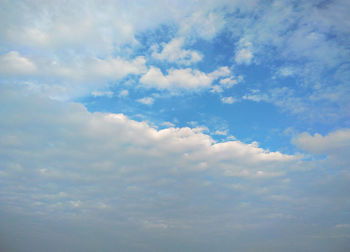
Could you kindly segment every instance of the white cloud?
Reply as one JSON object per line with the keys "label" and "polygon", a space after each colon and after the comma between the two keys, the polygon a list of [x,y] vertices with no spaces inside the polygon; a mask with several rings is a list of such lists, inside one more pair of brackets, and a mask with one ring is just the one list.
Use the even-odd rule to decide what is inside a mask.
{"label": "white cloud", "polygon": [[181,20],[180,25],[180,29],[179,33],[182,35],[189,34],[193,34],[207,40],[212,39],[217,33],[223,29],[225,24],[224,13],[210,11],[206,12],[200,10],[194,12],[189,16]]}
{"label": "white cloud", "polygon": [[5,76],[9,76],[14,79],[19,79],[24,75],[36,80],[30,83],[34,89],[47,95],[61,99],[65,99],[73,97],[91,94],[93,92],[97,94],[110,86],[109,81],[121,80],[129,75],[139,75],[147,71],[145,57],[140,56],[130,60],[124,59],[120,57],[102,59],[86,57],[78,59],[74,59],[70,62],[50,61],[41,57],[29,59],[22,56],[17,52],[11,52],[0,57],[0,75]]}
{"label": "white cloud", "polygon": [[154,102],[154,98],[150,97],[146,97],[136,100],[140,103],[147,105],[152,105]]}
{"label": "white cloud", "polygon": [[221,67],[214,71],[209,74],[213,79],[217,79],[221,77],[225,77],[230,75],[231,74],[231,70],[228,67],[224,66],[225,67]]}
{"label": "white cloud", "polygon": [[237,100],[232,97],[224,97],[220,99],[222,100],[221,101],[224,103],[228,104],[232,104],[237,101]]}
{"label": "white cloud", "polygon": [[[277,151],[272,152],[262,148],[256,143],[247,144],[237,140],[216,142],[200,128],[168,128],[159,130],[144,122],[137,122],[122,114],[90,113],[80,104],[54,101],[39,95],[34,95],[15,85],[0,85],[0,109],[0,115],[7,120],[0,120],[1,174],[1,218],[6,216],[3,211],[19,217],[29,216],[30,220],[45,219],[45,225],[36,227],[41,231],[60,225],[64,230],[56,230],[45,238],[45,232],[32,236],[32,224],[21,225],[23,236],[35,241],[47,240],[50,248],[54,239],[59,244],[70,239],[62,234],[70,236],[78,230],[86,230],[86,225],[93,227],[92,231],[99,230],[100,237],[93,232],[94,244],[85,236],[80,239],[92,246],[109,244],[108,250],[115,249],[115,236],[128,241],[124,250],[129,251],[133,243],[144,237],[158,239],[165,232],[173,241],[174,233],[185,233],[183,237],[175,236],[182,241],[189,237],[194,239],[193,233],[199,234],[217,246],[217,239],[211,240],[214,234],[230,234],[223,239],[231,241],[233,233],[241,234],[245,228],[255,232],[272,224],[290,227],[290,223],[269,219],[266,224],[266,216],[277,211],[279,216],[295,215],[290,205],[297,207],[306,224],[296,227],[294,231],[302,231],[305,226],[315,222],[314,214],[309,211],[315,204],[319,206],[322,216],[326,214],[336,217],[326,220],[319,218],[320,224],[333,228],[340,223],[347,223],[345,219],[338,217],[345,209],[339,202],[345,202],[348,197],[348,182],[350,177],[346,170],[338,177],[321,169],[315,172],[299,173],[293,168],[305,165],[297,156],[283,154]],[[8,218],[4,218],[6,228],[5,237],[11,241],[11,234],[18,239],[18,227]],[[348,135],[345,131],[334,138],[337,146]],[[128,230],[134,231],[139,229],[137,238],[130,237]],[[332,178],[331,182],[319,181],[325,178]],[[58,251],[64,251],[66,247],[59,247]],[[318,225],[312,232],[319,232]],[[333,206],[331,210],[327,207],[331,202]],[[107,239],[113,233],[112,241]],[[258,227],[252,225],[251,218]]]}
{"label": "white cloud", "polygon": [[216,135],[221,135],[226,136],[227,134],[227,130],[222,131],[224,130],[217,130],[213,133]]}
{"label": "white cloud", "polygon": [[323,136],[317,133],[312,136],[308,133],[303,133],[298,136],[295,140],[299,147],[312,153],[322,154],[330,151],[335,152],[345,149],[350,146],[350,129],[343,129],[332,132],[325,136]]}
{"label": "white cloud", "polygon": [[167,75],[163,74],[160,69],[152,66],[148,71],[148,72],[141,77],[140,82],[146,87],[154,87],[160,89],[170,89],[168,90],[177,89],[194,89],[209,88],[214,80],[226,76],[230,74],[230,70],[226,67],[222,67],[208,74],[194,69],[189,68],[181,69],[171,69],[167,71]]}
{"label": "white cloud", "polygon": [[121,92],[120,90],[119,97],[125,97],[129,95],[129,91],[127,90],[122,90]]}
{"label": "white cloud", "polygon": [[[118,80],[123,78],[128,75],[133,74],[138,75],[146,71],[146,67],[145,65],[146,61],[144,57],[140,56],[131,60],[122,59],[121,57],[101,59],[95,58],[87,58],[81,61],[73,62],[73,64],[65,65],[52,61],[50,65],[42,65],[42,70],[40,74],[42,76],[49,75],[58,78],[58,80],[62,79],[77,82],[87,82],[91,83],[95,82],[103,82],[103,86],[107,80]],[[100,85],[100,83],[96,83]]]}
{"label": "white cloud", "polygon": [[183,69],[172,69],[168,70],[168,74],[164,76],[160,69],[153,67],[151,67],[146,74],[141,77],[140,82],[146,87],[155,87],[161,89],[174,89],[178,88],[187,89],[194,89],[206,87],[209,87],[213,79],[205,73],[195,70],[189,68]]}
{"label": "white cloud", "polygon": [[[236,59],[240,62],[252,63],[252,61],[260,63],[266,60],[274,60],[278,59],[284,62],[288,67],[276,72],[280,76],[292,76],[299,79],[297,84],[299,91],[308,92],[308,89],[316,83],[323,83],[322,93],[329,93],[328,88],[332,82],[332,89],[342,89],[342,93],[348,96],[348,92],[344,90],[338,82],[334,80],[332,74],[325,74],[331,68],[337,68],[345,63],[349,57],[350,51],[346,48],[345,41],[349,40],[349,32],[345,32],[345,28],[350,24],[349,17],[345,15],[349,8],[347,1],[341,0],[331,2],[314,2],[306,1],[300,2],[296,5],[290,2],[281,2],[275,1],[269,6],[260,5],[259,9],[261,14],[257,19],[251,19],[251,16],[242,19],[234,17],[230,19],[232,26],[228,27],[233,33],[240,34],[236,37],[241,40],[248,41],[254,44],[254,48],[238,45],[236,52]],[[344,114],[348,104],[338,95],[338,99],[333,101],[335,107],[339,107],[343,110],[340,114]],[[336,25],[336,20],[342,19],[343,26]],[[308,104],[307,114],[316,114],[308,112],[312,109],[312,104]],[[334,109],[325,117],[328,117],[338,112]],[[295,103],[300,103],[297,98]],[[247,11],[250,13],[251,9]]]}
{"label": "white cloud", "polygon": [[178,28],[179,34],[184,36],[193,35],[206,39],[212,39],[225,26],[224,11],[218,7],[225,6],[226,2],[212,4],[208,2],[204,3],[187,2],[182,0],[172,3],[167,3],[156,0],[135,4],[124,0],[118,1],[106,0],[102,6],[98,1],[91,0],[70,2],[61,6],[60,1],[55,0],[47,2],[20,2],[16,6],[5,2],[1,11],[2,23],[11,25],[3,25],[1,30],[2,36],[9,43],[30,45],[35,47],[60,49],[70,47],[76,51],[78,45],[86,46],[100,53],[109,52],[117,46],[128,44],[137,44],[135,37],[137,33],[153,29],[164,23],[174,25]]}
{"label": "white cloud", "polygon": [[244,64],[248,65],[251,64],[252,58],[253,60],[252,43],[242,38],[238,43],[235,56],[235,62],[238,64]]}
{"label": "white cloud", "polygon": [[5,75],[28,75],[33,74],[37,72],[37,66],[29,59],[20,55],[17,51],[12,51],[0,56],[0,74]]}
{"label": "white cloud", "polygon": [[[155,30],[163,24],[167,25],[175,39],[154,55],[175,60],[177,54],[179,60],[185,59],[186,65],[199,59],[194,51],[183,48],[183,39],[192,44],[199,38],[212,39],[224,29],[230,30],[238,41],[234,56],[237,64],[250,64],[254,62],[262,62],[262,57],[276,57],[285,61],[300,60],[304,62],[295,76],[301,76],[305,80],[304,87],[319,82],[325,84],[338,82],[324,76],[324,70],[343,65],[350,56],[347,47],[349,20],[347,13],[349,5],[346,1],[338,0],[328,4],[303,1],[295,5],[289,2],[275,2],[269,6],[257,1],[246,1],[240,4],[236,1],[194,2],[177,1],[171,4],[159,1],[135,4],[124,1],[105,1],[102,7],[98,2],[89,0],[84,2],[76,1],[62,5],[57,1],[35,2],[21,2],[15,5],[8,2],[4,3],[0,13],[1,21],[0,34],[3,52],[17,51],[26,53],[24,57],[38,69],[42,70],[50,75],[63,76],[65,84],[59,84],[51,90],[65,89],[68,93],[73,87],[67,87],[67,81],[89,81],[90,73],[94,73],[93,79],[101,78],[101,82],[106,82],[112,78],[124,76],[115,68],[121,66],[112,60],[118,60],[118,54],[128,59],[136,46],[141,44],[136,35]],[[348,105],[348,92],[345,92],[346,80],[344,85],[338,87],[340,95],[332,95],[333,102],[343,108]],[[103,61],[97,72],[91,71],[86,62],[97,58]],[[33,74],[34,68],[28,64],[29,70],[10,67],[6,72]],[[43,79],[38,78],[35,82],[49,85],[47,79]],[[327,87],[319,92],[328,93]],[[342,19],[342,26],[337,25]],[[235,83],[227,79],[227,83]],[[287,70],[283,74],[289,74]],[[123,70],[134,72],[129,69]]]}
{"label": "white cloud", "polygon": [[268,101],[269,99],[267,95],[266,94],[254,93],[253,94],[249,94],[242,96],[242,99],[247,100],[255,101],[256,102],[264,101]]}
{"label": "white cloud", "polygon": [[234,85],[238,84],[238,80],[234,79],[231,77],[227,78],[225,78],[220,80],[220,84],[223,86],[228,87],[230,87]]}
{"label": "white cloud", "polygon": [[282,87],[270,89],[262,93],[260,90],[252,90],[247,94],[242,96],[242,99],[249,100],[257,102],[269,102],[279,107],[284,111],[288,111],[295,114],[300,114],[307,111],[310,115],[310,111],[307,108],[307,104],[305,100],[300,98],[295,95],[295,91],[288,87]]}
{"label": "white cloud", "polygon": [[[55,0],[47,2],[22,2],[15,5],[10,3],[4,3],[0,11],[0,35],[2,43],[3,52],[10,52],[2,61],[0,73],[16,77],[22,74],[29,75],[35,79],[32,83],[37,89],[49,94],[53,97],[66,98],[89,94],[93,91],[106,88],[114,80],[118,80],[129,74],[142,74],[145,70],[145,58],[139,57],[133,59],[130,55],[134,55],[134,48],[140,44],[135,35],[154,30],[164,23],[175,28],[176,38],[154,55],[158,58],[178,61],[182,64],[189,64],[200,61],[202,56],[199,52],[184,48],[184,38],[192,43],[198,38],[210,39],[224,27],[223,14],[219,9],[214,11],[206,5],[195,3],[189,5],[184,1],[180,1],[169,4],[158,1],[134,4],[127,1],[105,1],[103,5],[93,0],[83,2],[79,1],[63,4]],[[26,52],[25,57],[16,52]]]}
{"label": "white cloud", "polygon": [[161,124],[167,127],[175,127],[175,124],[171,122],[164,122]]}
{"label": "white cloud", "polygon": [[323,136],[317,133],[311,135],[305,132],[299,135],[293,139],[293,143],[305,151],[312,154],[327,155],[328,159],[333,163],[349,165],[350,163],[350,129],[340,129]]}
{"label": "white cloud", "polygon": [[253,53],[248,49],[244,48],[237,51],[235,56],[235,60],[237,64],[244,64],[248,65],[250,64],[253,57]]}
{"label": "white cloud", "polygon": [[162,49],[161,52],[158,52],[158,46],[155,45],[152,47],[153,51],[152,56],[157,59],[162,60],[166,60],[170,62],[187,65],[200,61],[202,59],[202,55],[196,51],[181,49],[184,45],[184,38],[175,38],[168,43],[169,44],[164,44]]}
{"label": "white cloud", "polygon": [[[9,109],[0,111],[7,119],[5,124],[10,125],[7,132],[2,132],[0,142],[3,148],[7,150],[9,155],[15,157],[18,164],[25,160],[25,156],[35,158],[36,166],[33,159],[24,165],[29,169],[40,169],[45,168],[43,175],[48,174],[72,174],[74,179],[79,179],[73,176],[82,169],[88,170],[101,169],[107,172],[117,172],[125,165],[133,169],[139,169],[127,160],[138,160],[145,164],[147,160],[154,160],[148,165],[162,164],[166,163],[170,167],[175,166],[182,169],[190,170],[199,163],[204,162],[208,164],[208,169],[238,172],[247,176],[254,175],[259,170],[279,170],[281,165],[294,159],[294,157],[277,152],[270,152],[258,147],[257,143],[247,144],[237,141],[232,141],[217,143],[208,135],[203,133],[203,128],[169,128],[161,130],[156,130],[144,122],[134,121],[121,114],[88,113],[82,105],[73,103],[65,105],[55,101],[40,97],[33,98],[21,96],[21,94],[10,89],[2,88],[1,97],[2,106],[6,105]],[[64,169],[56,169],[54,163],[56,159],[46,160],[50,155],[66,157],[61,162],[72,164]],[[38,122],[43,125],[32,132],[21,130]],[[27,154],[14,152],[13,153],[11,147],[22,146]],[[81,179],[94,179],[87,172]],[[125,143],[132,144],[131,149],[123,149]],[[81,146],[69,145],[73,143],[85,143]],[[37,133],[41,135],[40,141],[32,141],[38,137]],[[87,156],[89,161],[81,163]],[[35,116],[28,111],[36,111]],[[13,140],[9,140],[8,136],[13,136]],[[119,153],[116,155],[109,155],[112,153]],[[5,168],[4,172],[11,172]],[[9,103],[15,106],[8,107]],[[53,117],[52,111],[56,111]],[[96,147],[96,143],[102,144]],[[225,162],[230,159],[230,163]]]}
{"label": "white cloud", "polygon": [[[326,162],[309,162],[318,169],[307,173],[287,172],[292,168],[306,165],[294,156],[266,150],[254,143],[248,144],[235,140],[217,143],[201,128],[174,128],[158,130],[146,123],[134,121],[121,114],[90,113],[81,105],[74,103],[61,103],[22,91],[20,87],[13,84],[14,89],[0,88],[0,115],[7,120],[0,120],[0,172],[1,186],[0,233],[1,239],[0,250],[39,251],[49,248],[65,252],[70,245],[74,251],[102,250],[137,251],[163,250],[174,247],[179,251],[194,250],[243,250],[272,249],[302,251],[304,246],[316,251],[338,249],[349,237],[342,223],[350,223],[344,214],[348,209],[349,193],[349,162],[348,129],[338,130],[327,135],[303,133],[295,139],[297,146],[310,153],[327,156]],[[150,35],[146,40],[152,44],[158,39],[158,31],[165,26],[171,36],[182,37],[191,44],[200,39],[212,39],[223,30],[234,37],[231,42],[241,38],[255,44],[238,44],[234,55],[237,64],[270,63],[284,61],[301,64],[293,77],[298,78],[296,91],[289,87],[248,94],[242,98],[258,101],[267,101],[294,112],[305,112],[311,116],[321,114],[331,122],[329,115],[349,115],[348,63],[349,55],[349,1],[273,1],[269,4],[253,0],[243,1],[147,1],[135,3],[131,1],[65,1],[2,1],[0,11],[0,44],[1,50],[0,71],[5,83],[11,76],[16,84],[29,75],[25,85],[38,86],[46,94],[102,94],[109,86],[129,75],[132,83],[153,71],[143,85],[163,89],[188,89],[207,88],[219,93],[235,84],[238,79],[222,71],[208,73],[190,69],[173,69],[163,73],[155,68],[146,69],[146,58],[133,56],[145,49],[136,35]],[[166,45],[157,52],[161,57],[175,59],[186,64],[199,61],[198,55],[176,38],[171,46]],[[297,216],[304,222],[291,225],[283,216]],[[288,230],[297,236],[280,235],[276,238],[275,228]],[[342,238],[327,232],[329,227],[333,228],[338,226]],[[333,101],[335,109],[331,111],[318,107]],[[266,231],[263,236],[250,236],[262,230]],[[221,55],[214,55],[213,62],[220,61]],[[265,237],[275,238],[272,243],[264,241]],[[309,110],[310,101],[318,110]],[[294,239],[301,242],[288,247]],[[38,216],[38,219],[23,219],[29,216]],[[312,211],[318,205],[316,218]],[[240,246],[240,241],[252,241]],[[296,95],[311,94],[302,98]],[[238,243],[233,237],[240,237]],[[272,221],[277,216],[278,222]]]}
{"label": "white cloud", "polygon": [[210,92],[215,93],[221,93],[225,90],[220,86],[218,85],[213,85],[210,91]]}
{"label": "white cloud", "polygon": [[237,64],[243,64],[250,65],[253,57],[252,46],[251,42],[248,41],[244,39],[241,39],[238,43],[237,50],[236,48],[235,60]]}
{"label": "white cloud", "polygon": [[292,76],[296,74],[296,70],[294,68],[290,67],[283,67],[279,69],[277,73],[279,76],[286,77]]}
{"label": "white cloud", "polygon": [[107,97],[113,97],[114,93],[111,91],[93,91],[91,94],[96,97],[106,96]]}
{"label": "white cloud", "polygon": [[95,58],[86,58],[66,64],[54,61],[48,62],[39,58],[30,60],[20,55],[18,52],[13,51],[1,56],[0,61],[1,70],[0,74],[15,76],[20,74],[24,74],[39,78],[50,77],[58,80],[63,79],[70,81],[77,81],[92,82],[97,80],[116,79],[120,79],[130,74],[140,74],[146,71],[146,67],[145,65],[146,61],[144,57],[140,56],[131,60],[122,59],[121,57],[101,59]]}
{"label": "white cloud", "polygon": [[[1,116],[7,120],[0,120],[0,147],[3,151],[1,155],[6,157],[1,164],[2,191],[0,198],[11,212],[15,208],[17,213],[30,213],[36,215],[64,219],[78,218],[82,216],[100,219],[102,212],[113,213],[122,216],[128,215],[136,221],[159,215],[158,210],[154,212],[145,209],[161,209],[168,212],[169,208],[156,206],[154,202],[176,202],[174,210],[181,211],[186,209],[181,200],[192,202],[193,198],[188,193],[189,187],[203,190],[211,185],[201,179],[204,175],[220,179],[230,176],[252,179],[262,179],[283,176],[289,167],[297,160],[295,156],[264,150],[255,143],[247,144],[236,140],[217,143],[201,128],[169,128],[157,130],[145,122],[137,122],[122,114],[90,113],[81,104],[71,103],[62,103],[48,99],[42,96],[30,95],[19,88],[9,88],[2,86],[0,94],[0,107],[6,107],[6,110],[0,110]],[[185,193],[180,201],[174,195]],[[174,226],[181,224],[181,219],[176,219]],[[193,172],[199,174],[193,177]],[[132,221],[126,218],[126,222]],[[154,192],[165,192],[160,194]]]}
{"label": "white cloud", "polygon": [[140,56],[130,61],[119,58],[103,59],[104,60],[96,59],[90,63],[88,71],[91,71],[91,75],[99,77],[105,77],[109,78],[118,79],[122,78],[129,74],[139,74],[146,71],[145,63],[146,63],[145,57]]}

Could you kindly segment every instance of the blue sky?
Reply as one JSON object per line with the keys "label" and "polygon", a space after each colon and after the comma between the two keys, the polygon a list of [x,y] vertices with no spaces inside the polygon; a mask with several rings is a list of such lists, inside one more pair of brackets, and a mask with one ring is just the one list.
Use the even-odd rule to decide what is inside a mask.
{"label": "blue sky", "polygon": [[0,249],[12,251],[295,251],[348,251],[350,247],[350,203],[348,193],[350,189],[350,48],[350,3],[344,0],[326,1],[181,1],[55,1],[5,1],[0,3],[0,207]]}

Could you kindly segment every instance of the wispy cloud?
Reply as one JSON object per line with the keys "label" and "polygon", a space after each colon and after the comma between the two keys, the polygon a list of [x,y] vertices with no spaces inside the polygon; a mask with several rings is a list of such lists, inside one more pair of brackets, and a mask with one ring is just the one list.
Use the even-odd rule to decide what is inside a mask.
{"label": "wispy cloud", "polygon": [[146,97],[136,100],[140,103],[147,105],[152,105],[154,102],[154,98],[150,97]]}

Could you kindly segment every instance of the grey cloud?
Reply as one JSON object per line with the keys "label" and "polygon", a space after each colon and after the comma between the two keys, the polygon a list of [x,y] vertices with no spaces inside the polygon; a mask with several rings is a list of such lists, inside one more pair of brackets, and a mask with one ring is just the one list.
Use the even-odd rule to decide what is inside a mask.
{"label": "grey cloud", "polygon": [[350,163],[349,155],[350,153],[350,129],[341,129],[336,131],[332,132],[327,135],[323,136],[317,133],[313,135],[308,134],[310,133],[305,132],[295,137],[293,141],[298,147],[308,152],[313,154],[324,155],[328,158],[328,161],[334,164],[348,166]]}
{"label": "grey cloud", "polygon": [[[319,187],[323,189],[341,179],[324,170],[313,169],[303,172],[297,166],[308,166],[300,157],[264,150],[255,143],[247,144],[237,141],[217,143],[199,128],[171,128],[160,130],[150,127],[147,123],[134,121],[121,114],[90,113],[81,104],[56,102],[15,85],[1,86],[0,112],[2,119],[0,125],[1,166],[0,179],[1,218],[6,224],[0,227],[3,248],[13,248],[17,251],[60,251],[70,248],[76,251],[116,250],[127,251],[133,250],[146,251],[161,250],[176,251],[211,250],[218,248],[223,251],[230,251],[234,248],[245,251],[256,250],[259,245],[270,251],[294,251],[307,246],[316,252],[321,238],[312,238],[309,234],[318,234],[316,230],[323,229],[322,237],[326,237],[330,243],[326,246],[336,246],[340,252],[348,229],[337,229],[337,238],[331,238],[334,227],[340,220],[331,216],[336,216],[348,206],[340,206],[337,200],[346,199],[346,195],[340,193],[334,202],[335,208],[325,208],[331,198],[319,194]],[[319,216],[312,217],[313,204],[320,206]],[[300,239],[301,243],[289,247],[290,241]],[[287,230],[285,235],[276,235],[280,228]],[[271,244],[264,241],[263,233],[268,234]],[[347,223],[349,218],[342,214],[341,223]],[[315,217],[318,224],[313,227]],[[328,180],[321,182],[328,175]],[[341,189],[334,191],[341,193]]]}

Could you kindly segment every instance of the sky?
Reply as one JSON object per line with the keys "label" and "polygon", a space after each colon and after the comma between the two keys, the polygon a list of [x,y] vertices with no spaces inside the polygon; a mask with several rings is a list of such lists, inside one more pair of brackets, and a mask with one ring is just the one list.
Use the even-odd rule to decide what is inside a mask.
{"label": "sky", "polygon": [[269,0],[166,1],[154,0],[126,1],[0,0],[0,251],[7,251],[222,251],[350,251],[350,2],[346,0],[283,1]]}

